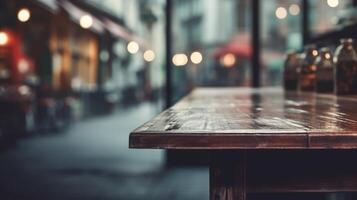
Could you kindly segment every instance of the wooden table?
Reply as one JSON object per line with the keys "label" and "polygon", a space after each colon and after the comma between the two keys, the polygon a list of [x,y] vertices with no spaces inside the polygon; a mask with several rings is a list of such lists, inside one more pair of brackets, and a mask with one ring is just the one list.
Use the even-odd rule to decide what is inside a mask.
{"label": "wooden table", "polygon": [[207,150],[211,153],[210,170],[210,200],[234,199],[245,200],[247,193],[312,192],[357,192],[357,96],[348,96],[338,97],[334,95],[309,93],[287,92],[274,88],[253,89],[247,88],[201,88],[194,91],[171,108],[163,112],[158,116],[132,132],[130,136],[130,148],[193,149]]}

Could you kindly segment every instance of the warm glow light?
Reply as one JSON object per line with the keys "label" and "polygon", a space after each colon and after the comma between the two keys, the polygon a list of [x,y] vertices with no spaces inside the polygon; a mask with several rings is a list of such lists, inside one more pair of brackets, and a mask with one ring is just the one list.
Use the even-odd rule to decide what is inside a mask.
{"label": "warm glow light", "polygon": [[175,54],[172,59],[173,64],[176,66],[182,66],[186,65],[188,61],[188,57],[184,54]]}
{"label": "warm glow light", "polygon": [[133,41],[132,41],[128,43],[127,48],[128,52],[132,54],[134,54],[138,52],[139,48],[139,46],[137,42]]}
{"label": "warm glow light", "polygon": [[331,58],[331,54],[330,53],[326,53],[325,56],[326,59],[330,59]]}
{"label": "warm glow light", "polygon": [[316,71],[317,70],[317,66],[315,65],[311,65],[310,68],[312,71]]}
{"label": "warm glow light", "polygon": [[31,15],[30,11],[28,10],[30,9],[24,8],[23,8],[19,10],[17,14],[17,17],[19,21],[24,22],[28,21],[30,19]]}
{"label": "warm glow light", "polygon": [[316,56],[318,55],[318,51],[317,50],[313,50],[312,53],[315,57]]}
{"label": "warm glow light", "polygon": [[26,60],[22,59],[21,59],[18,64],[18,68],[20,73],[25,73],[29,71],[29,64]]}
{"label": "warm glow light", "polygon": [[338,6],[339,4],[339,0],[327,0],[327,4],[328,6],[333,8]]}
{"label": "warm glow light", "polygon": [[8,38],[7,34],[4,32],[0,32],[0,45],[6,45],[7,44],[9,39]]}
{"label": "warm glow light", "polygon": [[194,52],[190,55],[190,59],[192,63],[197,64],[201,63],[203,59],[202,54],[199,52],[196,51]]}
{"label": "warm glow light", "polygon": [[30,93],[31,92],[29,87],[25,85],[23,85],[18,88],[18,92],[22,95],[29,95]]}
{"label": "warm glow light", "polygon": [[236,61],[236,59],[234,55],[230,53],[229,53],[225,55],[220,59],[221,66],[222,64],[225,67],[230,68],[228,67],[233,67],[235,65]]}
{"label": "warm glow light", "polygon": [[89,15],[83,15],[82,17],[81,15],[80,21],[80,25],[82,28],[87,29],[91,27],[93,23],[93,20],[91,16]]}
{"label": "warm glow light", "polygon": [[278,19],[283,19],[287,17],[287,10],[286,9],[282,7],[278,7],[276,10],[275,14]]}
{"label": "warm glow light", "polygon": [[143,55],[145,61],[150,62],[154,60],[155,59],[155,55],[154,51],[150,50],[146,50]]}
{"label": "warm glow light", "polygon": [[299,5],[295,4],[293,4],[289,6],[289,11],[291,15],[298,15],[300,13],[300,9]]}

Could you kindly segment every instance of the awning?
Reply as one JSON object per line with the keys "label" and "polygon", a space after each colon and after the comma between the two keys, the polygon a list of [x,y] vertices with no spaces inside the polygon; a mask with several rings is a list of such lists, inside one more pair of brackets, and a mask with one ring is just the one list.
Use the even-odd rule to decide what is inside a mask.
{"label": "awning", "polygon": [[91,31],[98,34],[102,34],[107,31],[114,36],[124,40],[128,42],[133,41],[137,42],[142,50],[149,49],[148,43],[142,38],[134,34],[130,30],[105,16],[98,13],[94,14],[84,8],[79,7],[71,2],[66,0],[59,1],[55,0],[34,0],[37,2],[42,4],[50,9],[54,12],[58,10],[59,7],[63,8],[68,14],[71,20],[76,24],[80,24],[80,20],[83,15],[90,15],[93,22],[89,29]]}
{"label": "awning", "polygon": [[227,54],[232,54],[239,58],[247,59],[251,57],[252,55],[252,48],[250,42],[250,34],[245,32],[241,32],[233,36],[229,43],[226,44],[219,48],[215,51],[214,56],[217,59]]}
{"label": "awning", "polygon": [[33,0],[37,3],[43,7],[47,10],[52,13],[56,13],[58,11],[59,7],[56,0]]}
{"label": "awning", "polygon": [[103,19],[103,22],[108,31],[115,36],[120,38],[128,42],[133,41],[137,42],[142,49],[148,49],[149,47],[145,40],[142,39],[130,32],[124,27],[117,23],[116,23],[109,19]]}
{"label": "awning", "polygon": [[[96,14],[91,14],[92,20],[93,18],[93,23],[89,30],[91,30],[97,33],[102,33],[107,30],[109,32],[114,36],[122,39],[128,42],[133,41],[137,42],[139,45],[141,49],[146,49],[150,48],[146,41],[132,33],[126,28],[123,26],[113,21],[105,16],[100,15]],[[81,17],[86,14],[90,14],[90,12],[87,12],[78,7],[72,3],[68,1],[59,1],[61,6],[66,10],[75,23],[79,23]]]}
{"label": "awning", "polygon": [[228,44],[216,50],[215,54],[214,52],[214,57],[217,58],[219,58],[227,54],[232,54],[240,58],[250,58],[252,54],[252,50],[251,45],[237,44]]}
{"label": "awning", "polygon": [[127,41],[131,41],[133,36],[130,32],[129,32],[123,27],[112,21],[108,19],[104,19],[103,22],[108,30],[110,32],[114,35],[123,39]]}

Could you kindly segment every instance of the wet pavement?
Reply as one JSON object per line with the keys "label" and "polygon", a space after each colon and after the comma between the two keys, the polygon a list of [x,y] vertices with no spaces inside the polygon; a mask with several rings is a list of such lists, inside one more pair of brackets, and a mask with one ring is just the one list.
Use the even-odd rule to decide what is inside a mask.
{"label": "wet pavement", "polygon": [[61,133],[41,135],[20,140],[16,146],[0,153],[0,200],[17,200],[48,199],[55,200],[59,199],[90,200],[118,200],[122,199],[129,200],[155,200],[168,199],[193,200],[208,199],[208,170],[204,168],[186,168],[164,169],[164,152],[160,150],[138,150],[128,149],[128,140],[129,132],[155,115],[158,111],[152,104],[143,104],[126,110],[119,110],[111,115],[84,120],[75,123],[67,130]]}

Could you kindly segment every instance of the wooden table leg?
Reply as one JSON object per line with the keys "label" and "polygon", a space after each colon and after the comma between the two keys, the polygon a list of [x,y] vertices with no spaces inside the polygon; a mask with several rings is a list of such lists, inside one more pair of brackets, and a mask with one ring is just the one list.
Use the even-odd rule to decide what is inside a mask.
{"label": "wooden table leg", "polygon": [[218,151],[212,152],[211,156],[210,171],[210,200],[246,200],[246,154],[243,150],[241,151]]}

